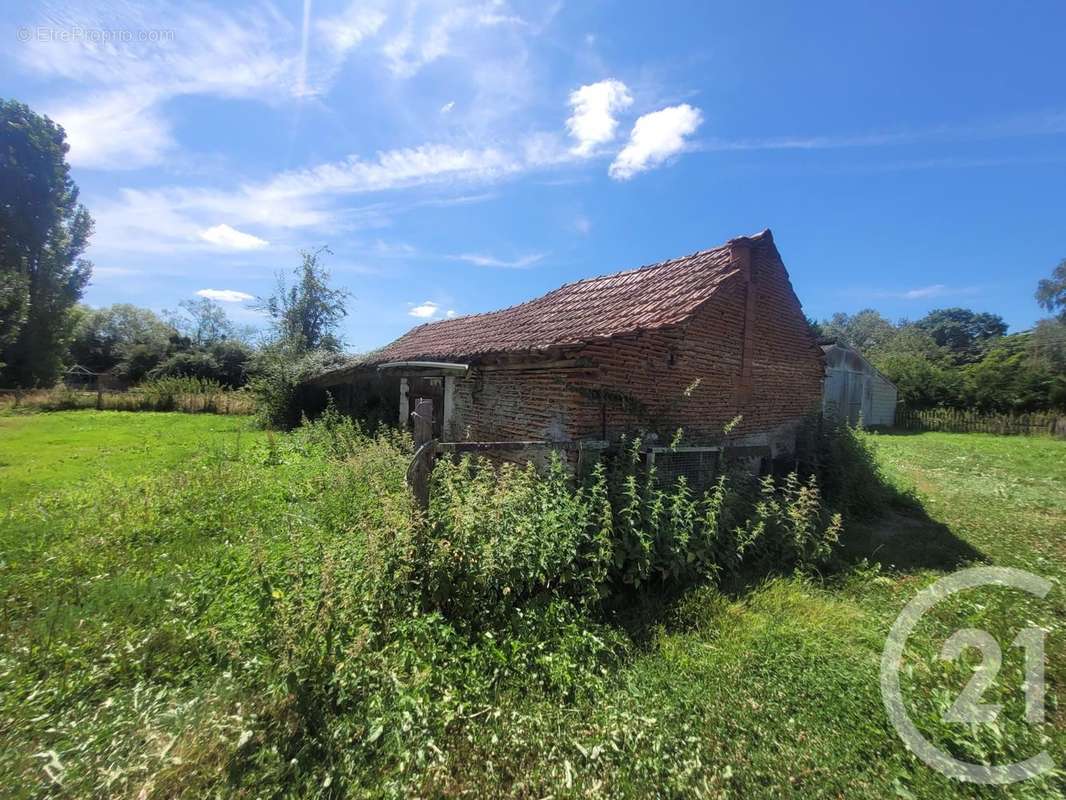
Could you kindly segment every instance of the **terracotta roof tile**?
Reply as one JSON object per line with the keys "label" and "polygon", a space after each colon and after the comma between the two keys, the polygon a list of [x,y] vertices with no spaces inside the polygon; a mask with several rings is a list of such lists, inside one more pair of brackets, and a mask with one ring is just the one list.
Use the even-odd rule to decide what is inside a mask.
{"label": "terracotta roof tile", "polygon": [[[730,264],[730,242],[722,246],[656,264],[567,284],[538,298],[502,310],[420,325],[380,350],[357,362],[366,365],[405,360],[460,361],[487,354],[526,352],[577,344],[641,330],[655,329],[681,323],[739,271]],[[753,245],[772,240],[768,231],[746,239]]]}

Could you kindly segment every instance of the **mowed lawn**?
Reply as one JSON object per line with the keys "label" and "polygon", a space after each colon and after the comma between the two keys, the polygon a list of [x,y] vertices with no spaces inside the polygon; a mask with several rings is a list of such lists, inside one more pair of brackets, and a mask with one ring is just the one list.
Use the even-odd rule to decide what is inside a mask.
{"label": "mowed lawn", "polygon": [[207,414],[149,414],[119,411],[102,413],[67,411],[44,414],[0,414],[0,507],[105,476],[120,478],[174,469],[192,456],[243,436],[250,440],[261,436],[248,417]]}
{"label": "mowed lawn", "polygon": [[[646,610],[625,658],[607,667],[602,690],[556,694],[534,687],[503,690],[490,704],[467,707],[453,697],[433,698],[428,667],[412,668],[418,688],[398,730],[373,730],[368,741],[383,753],[354,788],[338,784],[312,750],[292,754],[291,770],[319,769],[318,796],[723,797],[1063,797],[1062,772],[1006,788],[974,787],[943,778],[906,751],[887,720],[879,690],[880,657],[887,631],[902,608],[921,588],[962,565],[995,564],[1024,568],[1057,582],[1044,602],[999,589],[978,590],[934,613],[911,637],[903,683],[909,707],[923,734],[959,758],[1011,761],[1047,749],[1061,768],[1066,762],[1066,718],[1061,701],[1066,662],[1062,580],[1066,577],[1066,441],[932,433],[871,437],[881,465],[897,488],[914,491],[922,507],[890,518],[850,526],[836,567],[822,575],[780,576],[726,592],[698,587],[665,607]],[[272,560],[300,562],[317,544],[290,541],[315,513],[330,513],[316,467],[255,432],[241,418],[85,411],[0,418],[0,796],[289,796],[283,773],[265,771],[271,743],[257,738],[268,712],[242,691],[241,676],[265,669],[254,649],[233,644],[265,635],[249,590]],[[939,718],[967,681],[977,656],[952,665],[937,658],[944,638],[961,625],[987,629],[1001,641],[1004,667],[983,701],[1004,704],[999,723],[970,730]],[[1020,722],[1022,663],[1009,644],[1015,631],[1033,624],[1047,630],[1047,723],[1034,729]],[[423,741],[418,724],[438,701],[456,710],[436,741]],[[108,520],[109,530],[88,530],[80,521],[87,514]],[[259,753],[238,771],[233,760],[253,748]],[[395,755],[406,747],[418,755],[412,764]],[[398,686],[411,677],[390,672],[387,681]],[[170,501],[152,499],[176,486]]]}

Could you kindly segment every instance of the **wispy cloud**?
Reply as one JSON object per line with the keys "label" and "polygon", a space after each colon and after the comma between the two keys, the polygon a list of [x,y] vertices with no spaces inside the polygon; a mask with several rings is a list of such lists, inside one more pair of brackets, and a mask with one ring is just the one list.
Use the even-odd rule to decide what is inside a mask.
{"label": "wispy cloud", "polygon": [[207,288],[198,290],[195,294],[201,297],[221,302],[233,303],[246,302],[254,299],[253,295],[240,291],[228,289],[215,289]]}
{"label": "wispy cloud", "polygon": [[384,12],[363,2],[353,2],[339,14],[316,21],[315,28],[326,45],[339,54],[345,54],[379,32],[387,18]]}
{"label": "wispy cloud", "polygon": [[633,98],[625,84],[617,79],[609,79],[582,86],[570,93],[569,102],[573,112],[566,122],[567,128],[577,143],[572,149],[575,154],[585,156],[592,154],[596,147],[614,140],[618,123],[616,113],[632,105]]}
{"label": "wispy cloud", "polygon": [[304,197],[328,193],[355,193],[381,191],[456,179],[466,180],[494,177],[521,169],[521,164],[498,148],[459,148],[449,145],[425,145],[379,152],[375,159],[365,160],[353,155],[343,161],[324,164],[308,169],[282,173],[264,185],[248,187],[247,194],[258,197]]}
{"label": "wispy cloud", "polygon": [[[278,231],[298,229],[327,229],[331,231],[380,226],[382,214],[393,206],[370,205],[362,209],[341,205],[341,197],[425,186],[443,186],[491,181],[526,168],[499,149],[461,149],[446,145],[427,145],[422,147],[385,151],[366,161],[356,156],[303,169],[283,172],[263,182],[246,184],[230,189],[185,186],[120,190],[118,199],[94,202],[93,211],[98,225],[93,247],[142,252],[160,252],[209,243],[217,247],[238,250],[262,249],[270,242],[238,229],[247,225]],[[430,202],[474,202],[488,198],[480,196],[409,201],[409,205]],[[220,225],[215,222],[220,217],[230,221]]]}
{"label": "wispy cloud", "polygon": [[898,290],[872,289],[853,289],[847,290],[842,294],[867,299],[890,299],[910,301],[914,301],[953,297],[960,297],[978,295],[981,291],[981,287],[975,286],[953,286],[938,283],[914,288]]}
{"label": "wispy cloud", "polygon": [[453,260],[462,261],[476,266],[509,269],[522,269],[527,268],[541,261],[547,255],[543,253],[533,253],[514,259],[503,259],[488,254],[472,253],[449,256]]}
{"label": "wispy cloud", "polygon": [[200,232],[200,238],[210,243],[224,248],[238,250],[251,250],[258,249],[268,246],[269,242],[263,239],[236,229],[226,224],[219,224]]}
{"label": "wispy cloud", "polygon": [[410,257],[417,254],[418,250],[415,246],[405,242],[389,242],[382,239],[376,239],[372,246],[373,251],[376,255],[386,257]]}
{"label": "wispy cloud", "polygon": [[694,133],[702,121],[701,111],[687,104],[681,104],[644,115],[637,119],[627,144],[609,167],[609,175],[616,180],[626,180],[638,173],[653,168],[683,150],[686,145],[686,137]]}
{"label": "wispy cloud", "polygon": [[86,99],[65,102],[50,109],[52,116],[64,126],[71,149],[70,159],[76,166],[107,169],[133,169],[157,162],[176,146],[167,121],[156,106],[157,96],[152,91],[119,90],[94,94]]}
{"label": "wispy cloud", "polygon": [[978,287],[952,287],[942,284],[936,284],[907,290],[899,294],[902,299],[909,300],[915,300],[939,298],[949,296],[953,296],[970,295],[978,293]]}
{"label": "wispy cloud", "polygon": [[66,82],[68,91],[43,104],[48,113],[68,129],[71,162],[79,166],[115,169],[136,168],[159,162],[175,145],[169,122],[162,109],[167,100],[184,95],[253,98],[272,103],[305,91],[301,61],[291,50],[292,26],[268,6],[232,13],[204,6],[193,8],[158,1],[142,5],[90,2],[74,7],[50,7],[44,20],[48,27],[75,30],[165,30],[170,34],[162,39],[98,42],[90,38],[34,37],[16,52],[21,67],[35,75]]}
{"label": "wispy cloud", "polygon": [[[402,27],[389,36],[382,49],[392,71],[400,77],[410,77],[427,65],[472,44],[470,40],[480,29],[495,29],[503,26],[520,27],[527,25],[522,18],[509,12],[505,4],[498,1],[485,3],[427,2],[406,4],[402,17],[404,21]],[[457,49],[455,43],[456,39],[461,43]]]}

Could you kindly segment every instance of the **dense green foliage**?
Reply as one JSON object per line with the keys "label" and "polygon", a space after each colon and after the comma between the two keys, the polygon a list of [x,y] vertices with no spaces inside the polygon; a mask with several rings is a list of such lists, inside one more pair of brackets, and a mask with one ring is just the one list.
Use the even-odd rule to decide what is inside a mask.
{"label": "dense green foliage", "polygon": [[127,304],[116,304],[100,308],[78,307],[75,312],[75,326],[69,348],[69,360],[94,372],[102,373],[120,366],[123,374],[134,376],[134,380],[138,380],[167,355],[176,331],[150,310]]}
{"label": "dense green foliage", "polygon": [[335,352],[324,350],[305,352],[289,341],[281,340],[267,344],[257,352],[251,365],[252,379],[249,386],[257,398],[257,416],[264,427],[277,430],[289,430],[297,426],[305,416],[315,416],[326,408],[328,397],[325,392],[309,385],[306,381],[332,368],[340,366],[346,361],[345,357]]}
{"label": "dense green foliage", "polygon": [[[904,488],[912,478],[927,488],[929,511],[952,524],[953,535],[919,516],[852,526],[843,552],[869,553],[884,565],[835,559],[837,573],[826,579],[788,575],[752,584],[749,554],[787,552],[803,564],[830,538],[796,480],[710,493],[700,510],[714,525],[692,522],[677,492],[663,491],[661,513],[627,511],[630,472],[623,460],[574,489],[552,470],[543,478],[512,467],[498,484],[475,462],[441,463],[428,516],[415,516],[402,486],[411,442],[394,434],[368,436],[332,416],[287,435],[235,430],[240,421],[215,417],[73,413],[0,418],[1,438],[0,599],[0,780],[12,796],[542,796],[957,796],[968,787],[943,779],[908,754],[885,721],[876,678],[885,630],[908,598],[971,545],[996,561],[1066,578],[1066,559],[1052,534],[1066,508],[1061,442],[944,435],[858,438]],[[967,677],[935,657],[957,618],[996,632],[1027,618],[1049,628],[1049,679],[1062,680],[1061,597],[1048,608],[991,595],[971,597],[916,635],[912,681],[918,719],[942,744],[997,758],[1027,754],[1041,732],[1060,748],[1065,735],[1054,723],[1033,734],[1003,718],[996,736],[950,729],[936,715]],[[736,563],[713,556],[693,589],[681,595],[664,591],[677,555],[691,549],[678,531],[730,531],[726,547],[777,526]],[[1005,660],[1003,684],[988,701],[1014,702],[1020,662]],[[1010,796],[1059,797],[1054,779],[1012,787]],[[626,516],[632,525],[627,540],[604,534]]]}
{"label": "dense green foliage", "polygon": [[248,380],[247,370],[254,351],[248,342],[251,332],[240,330],[230,321],[221,305],[206,298],[179,303],[183,313],[165,313],[165,320],[150,310],[126,304],[118,304],[101,308],[78,308],[67,360],[98,373],[112,372],[116,377],[129,384],[138,384],[145,380],[173,377],[189,377],[215,381],[231,388],[243,386]]}
{"label": "dense green foliage", "polygon": [[16,386],[51,385],[60,370],[72,326],[71,310],[80,298],[91,274],[92,265],[82,257],[92,232],[93,222],[85,208],[78,201],[78,190],[70,176],[66,156],[68,147],[63,129],[48,118],[38,115],[22,103],[0,99],[0,382]]}
{"label": "dense green foliage", "polygon": [[919,331],[927,332],[937,346],[944,348],[958,363],[969,363],[980,358],[989,342],[1005,335],[1008,327],[1000,316],[985,312],[978,313],[970,310],[956,307],[931,311],[914,324]]}
{"label": "dense green foliage", "polygon": [[996,315],[955,308],[934,310],[918,321],[894,324],[870,308],[852,315],[838,314],[814,327],[823,341],[833,341],[856,347],[883,373],[898,386],[900,400],[913,409],[948,407],[1000,413],[1019,413],[1054,409],[1066,411],[1066,322],[1056,319],[1043,320],[1034,330],[1007,335],[1005,323]]}

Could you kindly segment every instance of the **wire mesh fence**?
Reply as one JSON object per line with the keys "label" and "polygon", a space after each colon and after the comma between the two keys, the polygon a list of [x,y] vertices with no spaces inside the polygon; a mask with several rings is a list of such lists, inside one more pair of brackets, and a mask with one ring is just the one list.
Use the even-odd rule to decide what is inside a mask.
{"label": "wire mesh fence", "polygon": [[720,471],[722,452],[720,447],[712,447],[700,448],[654,448],[646,452],[647,465],[654,468],[660,484],[669,486],[675,484],[682,475],[690,487],[697,491],[701,491],[711,486],[717,478]]}

